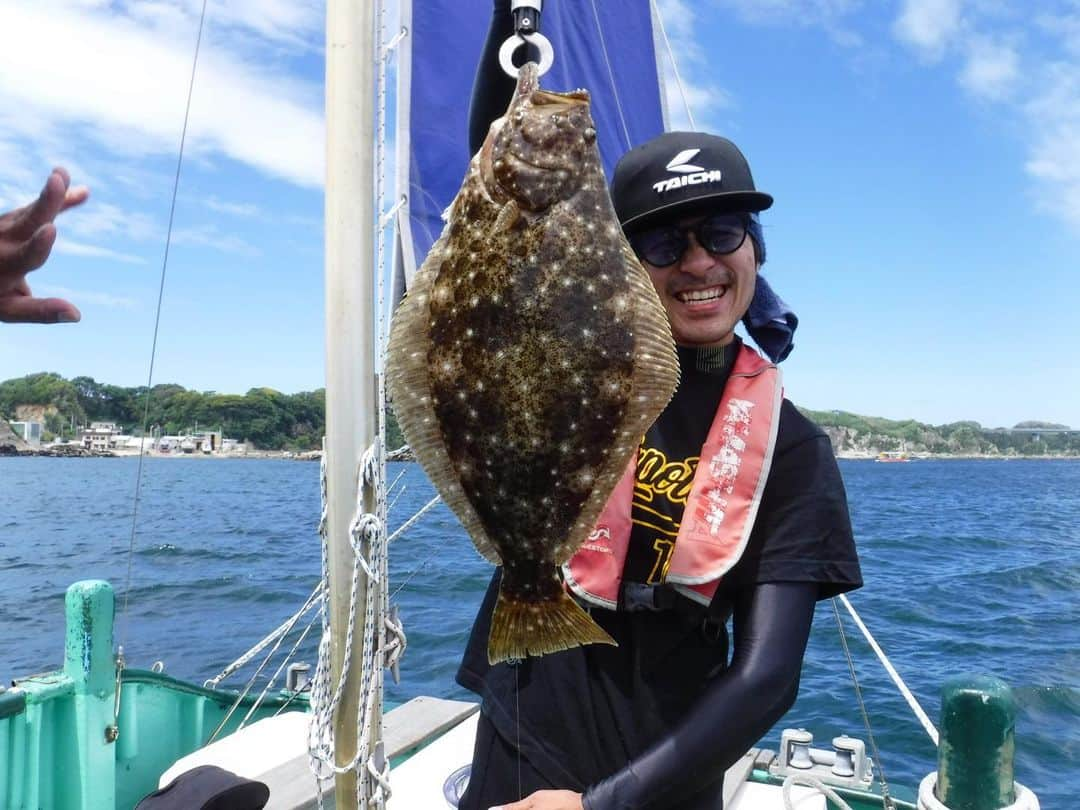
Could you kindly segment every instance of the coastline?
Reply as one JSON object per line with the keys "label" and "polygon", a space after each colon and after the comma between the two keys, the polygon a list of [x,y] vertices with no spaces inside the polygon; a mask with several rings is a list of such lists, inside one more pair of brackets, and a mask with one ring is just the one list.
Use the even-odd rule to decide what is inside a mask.
{"label": "coastline", "polygon": [[[158,451],[147,451],[141,454],[146,458],[165,459],[242,460],[248,459],[298,461],[321,461],[322,450],[302,451],[252,449],[242,453],[162,453]],[[99,458],[138,458],[141,452],[109,451],[90,450],[74,445],[65,445],[41,448],[31,448],[21,442],[14,444],[0,442],[0,457]],[[898,463],[906,463],[923,461],[952,460],[1011,461],[1018,460],[1080,460],[1080,455],[1062,454],[1049,454],[1031,455],[1017,454],[911,453],[907,459]],[[834,454],[838,460],[851,461],[878,461],[878,452],[844,450]],[[394,462],[416,461],[407,446],[387,452],[387,461]]]}
{"label": "coastline", "polygon": [[71,446],[63,446],[52,448],[16,448],[9,445],[0,445],[0,457],[94,458],[137,458],[141,455],[146,458],[163,459],[237,460],[254,459],[262,460],[319,461],[323,451],[307,451],[301,452],[274,450],[253,450],[242,453],[163,453],[155,451],[138,452],[98,451]]}
{"label": "coastline", "polygon": [[[897,463],[905,463],[936,460],[975,460],[998,461],[1033,460],[1080,460],[1080,455],[1062,454],[989,454],[976,454],[950,453],[944,454],[924,453],[918,454],[912,453],[909,458]],[[878,461],[877,454],[871,454],[862,452],[842,451],[834,455],[839,460]]]}

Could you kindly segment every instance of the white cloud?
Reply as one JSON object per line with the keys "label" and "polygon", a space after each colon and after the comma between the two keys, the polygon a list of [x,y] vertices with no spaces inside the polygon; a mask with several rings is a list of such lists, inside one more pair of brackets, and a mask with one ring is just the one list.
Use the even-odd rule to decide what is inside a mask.
{"label": "white cloud", "polygon": [[138,303],[133,299],[102,292],[76,290],[62,286],[48,285],[40,285],[35,292],[47,295],[68,299],[77,305],[86,304],[94,304],[111,308],[128,309],[134,309]]}
{"label": "white cloud", "polygon": [[1073,10],[1058,14],[1044,13],[1036,17],[1036,23],[1039,28],[1047,33],[1060,39],[1064,48],[1074,56],[1080,57],[1080,2],[1073,1]]}
{"label": "white cloud", "polygon": [[83,237],[101,238],[106,237],[121,237],[136,241],[146,241],[159,240],[162,234],[161,230],[154,222],[152,218],[144,214],[126,211],[113,204],[96,201],[92,199],[79,207],[64,213],[58,221],[60,229],[64,232],[70,232]]}
{"label": "white cloud", "polygon": [[[0,0],[0,74],[13,79],[0,84],[0,109],[20,111],[2,122],[6,131],[32,143],[54,142],[66,128],[78,127],[115,153],[130,156],[176,154],[192,62],[195,33],[194,16],[174,4],[133,3],[143,18],[111,14],[109,7],[48,0],[33,5]],[[210,39],[201,50],[186,147],[194,155],[220,154],[301,186],[319,187],[323,179],[323,149],[313,146],[323,142],[321,85],[299,79],[274,62],[239,55],[240,49]],[[310,4],[301,4],[295,13],[275,1],[262,22],[256,13],[263,3],[228,4],[231,24],[251,26],[267,37],[289,42],[291,24],[302,34],[310,30]],[[185,26],[163,30],[145,19],[150,12],[180,20]],[[47,42],[50,58],[41,58]]]}
{"label": "white cloud", "polygon": [[1080,233],[1080,72],[1074,62],[1058,62],[1046,66],[1038,77],[1039,93],[1024,107],[1034,133],[1026,169],[1038,184],[1040,204],[1042,208],[1069,223]]}
{"label": "white cloud", "polygon": [[109,259],[129,264],[145,264],[146,260],[141,257],[116,251],[111,249],[75,241],[61,236],[54,247],[56,253],[85,257]]}
{"label": "white cloud", "polygon": [[845,24],[845,19],[863,6],[863,0],[712,0],[713,4],[721,9],[723,13],[733,12],[743,20],[752,24],[783,25],[821,28],[837,43],[846,47],[856,47],[863,44],[863,38],[853,29]]}
{"label": "white cloud", "polygon": [[970,41],[966,62],[960,73],[960,83],[969,93],[987,100],[998,101],[1008,99],[1019,78],[1019,55],[1011,45],[994,42],[980,37]]}
{"label": "white cloud", "polygon": [[904,0],[902,11],[894,24],[894,31],[900,40],[916,47],[925,58],[932,60],[939,59],[960,29],[961,19],[961,0]]}
{"label": "white cloud", "polygon": [[224,24],[248,29],[270,40],[293,46],[299,44],[313,45],[316,40],[321,45],[326,4],[312,0],[217,0],[209,5],[208,14],[211,18]]}
{"label": "white cloud", "polygon": [[175,230],[172,235],[172,243],[177,244],[186,244],[213,248],[228,253],[249,256],[261,255],[261,251],[249,243],[234,235],[221,233],[215,225],[204,225],[196,227]]}
{"label": "white cloud", "polygon": [[1009,8],[993,4],[970,4],[961,9],[960,0],[907,0],[894,28],[898,37],[930,59],[942,59],[949,53],[959,57],[958,82],[971,97],[996,104],[1003,117],[1022,123],[1026,132],[1028,158],[1024,168],[1034,183],[1034,196],[1040,208],[1080,232],[1080,3],[1074,0],[1044,5],[1040,15],[1012,14]]}
{"label": "white cloud", "polygon": [[660,59],[664,74],[665,99],[672,129],[686,129],[691,127],[691,117],[696,128],[705,130],[717,127],[705,117],[733,106],[733,99],[727,91],[712,82],[699,83],[694,76],[710,76],[709,61],[706,54],[696,40],[695,16],[698,10],[690,8],[685,0],[658,0],[659,13],[673,53],[660,53]]}
{"label": "white cloud", "polygon": [[260,212],[259,206],[249,203],[240,203],[224,201],[212,196],[208,199],[202,201],[202,204],[211,210],[235,216],[244,217],[252,217],[257,216]]}
{"label": "white cloud", "polygon": [[[286,45],[291,50],[302,48],[311,49],[321,45],[324,5],[310,0],[214,0],[206,5],[206,34],[224,31],[230,36],[240,31],[271,43]],[[180,28],[189,28],[192,20],[198,21],[202,6],[202,0],[127,0],[122,4],[128,16],[162,32],[176,31]],[[106,1],[101,7],[110,5]]]}

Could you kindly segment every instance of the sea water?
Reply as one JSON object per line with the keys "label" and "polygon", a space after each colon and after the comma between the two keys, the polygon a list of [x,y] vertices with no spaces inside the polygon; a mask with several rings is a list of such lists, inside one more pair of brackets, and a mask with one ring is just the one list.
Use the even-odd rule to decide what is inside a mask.
{"label": "sea water", "polygon": [[[138,459],[2,458],[0,464],[0,678],[4,681],[61,666],[64,646],[63,604],[65,588],[77,579],[107,578],[117,592],[117,638],[131,667],[148,668],[158,660],[175,677],[200,682],[215,675],[297,610],[318,582],[320,564],[318,464],[294,461],[146,458],[135,502]],[[1016,775],[1050,809],[1072,807],[1080,782],[1080,460],[936,460],[899,464],[841,461],[866,584],[849,598],[923,707],[936,720],[941,683],[964,671],[994,674],[1011,684],[1018,705]],[[470,699],[452,678],[491,569],[476,553],[449,510],[439,504],[391,547],[391,588],[404,620],[409,639],[400,685],[388,684],[387,699],[398,702],[419,694]],[[776,749],[781,727],[804,727],[815,734],[815,746],[827,748],[839,733],[868,739],[831,603],[822,602],[817,611],[796,705],[761,744]],[[889,783],[914,785],[936,765],[933,745],[842,608],[848,648]],[[434,495],[416,464],[390,464],[387,476],[394,487],[391,529],[401,524]],[[318,621],[298,654],[314,664]],[[260,674],[260,685],[277,669],[277,662]]]}

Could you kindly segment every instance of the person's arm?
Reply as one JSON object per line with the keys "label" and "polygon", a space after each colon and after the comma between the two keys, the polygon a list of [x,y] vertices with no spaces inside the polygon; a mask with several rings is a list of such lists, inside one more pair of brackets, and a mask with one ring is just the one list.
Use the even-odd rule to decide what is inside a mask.
{"label": "person's arm", "polygon": [[[505,113],[516,87],[516,81],[503,70],[499,63],[499,51],[504,42],[514,35],[514,21],[511,9],[511,0],[494,0],[493,14],[488,33],[476,72],[469,113],[469,138],[470,154],[474,155],[480,150],[492,122]],[[539,58],[534,48],[527,46],[529,56],[534,59]],[[519,59],[524,49],[520,49],[517,54]]]}
{"label": "person's arm", "polygon": [[734,616],[734,652],[731,666],[711,683],[686,718],[667,736],[615,774],[588,789],[582,798],[585,810],[642,810],[655,807],[672,807],[673,791],[683,798],[712,781],[740,757],[785,714],[795,701],[803,658],[818,594],[817,583],[767,583],[752,587],[736,602]]}
{"label": "person's arm", "polygon": [[50,323],[78,321],[81,316],[78,309],[70,302],[57,298],[34,298],[26,278],[27,274],[39,268],[46,262],[56,238],[56,227],[52,222],[58,214],[85,201],[90,191],[84,187],[70,188],[70,175],[62,168],[56,168],[51,173],[38,199],[34,202],[0,216],[0,321]]}

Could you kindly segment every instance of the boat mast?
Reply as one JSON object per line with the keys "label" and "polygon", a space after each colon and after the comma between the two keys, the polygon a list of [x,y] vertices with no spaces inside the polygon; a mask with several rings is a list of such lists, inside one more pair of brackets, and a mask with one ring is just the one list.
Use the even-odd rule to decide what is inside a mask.
{"label": "boat mast", "polygon": [[[355,560],[348,529],[355,510],[360,459],[376,437],[378,399],[375,356],[374,251],[374,188],[375,74],[374,3],[379,0],[328,0],[326,23],[326,146],[327,168],[325,194],[326,429],[327,517],[330,622],[333,636],[331,644],[331,684],[337,684],[345,662],[346,633],[351,605],[350,589]],[[379,587],[361,576],[356,596],[357,612],[347,686],[333,719],[336,763],[349,763],[358,751],[357,717],[364,634],[374,630],[363,626],[367,587]],[[336,808],[356,807],[357,774],[348,772],[335,777]],[[376,513],[376,493],[365,486],[362,508],[366,513]],[[370,726],[377,737],[380,724],[378,716]]]}

